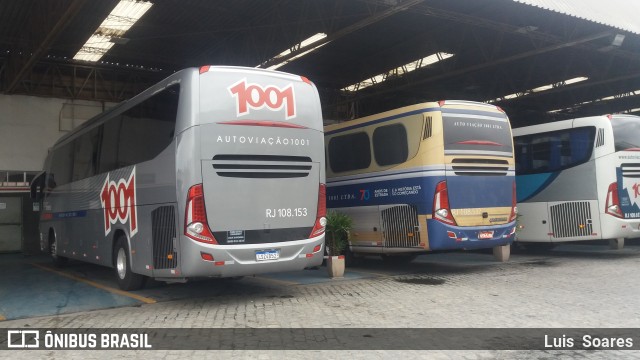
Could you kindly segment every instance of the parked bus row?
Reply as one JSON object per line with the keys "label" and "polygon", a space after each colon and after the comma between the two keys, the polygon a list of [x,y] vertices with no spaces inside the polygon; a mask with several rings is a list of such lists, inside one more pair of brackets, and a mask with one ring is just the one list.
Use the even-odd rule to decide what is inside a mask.
{"label": "parked bus row", "polygon": [[94,118],[62,137],[48,154],[43,172],[32,181],[32,196],[41,203],[40,240],[42,250],[50,253],[56,263],[63,264],[68,258],[114,267],[121,289],[139,289],[149,277],[168,282],[182,282],[194,277],[231,277],[270,272],[302,270],[322,263],[327,207],[349,215],[354,223],[347,255],[379,255],[389,261],[409,261],[419,254],[439,250],[492,248],[497,259],[505,262],[519,227],[519,241],[543,244],[572,240],[611,239],[616,247],[640,231],[639,186],[640,170],[637,116],[596,117],[516,129],[513,135],[507,115],[497,106],[467,101],[446,101],[418,104],[323,128],[319,96],[314,84],[303,77],[270,70],[207,66],[179,71],[135,97]]}

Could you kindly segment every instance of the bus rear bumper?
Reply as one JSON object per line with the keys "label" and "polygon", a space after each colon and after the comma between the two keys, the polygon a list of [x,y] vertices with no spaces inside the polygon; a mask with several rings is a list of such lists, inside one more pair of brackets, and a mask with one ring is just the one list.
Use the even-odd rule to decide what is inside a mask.
{"label": "bus rear bumper", "polygon": [[625,219],[617,218],[608,214],[601,214],[601,227],[602,231],[601,238],[605,239],[628,238],[640,238],[640,219]]}
{"label": "bus rear bumper", "polygon": [[489,248],[511,244],[515,238],[516,222],[514,221],[507,224],[490,226],[464,227],[446,225],[440,221],[429,219],[427,225],[430,250],[478,249]]}
{"label": "bus rear bumper", "polygon": [[[268,273],[292,271],[298,271],[311,267],[318,266],[323,262],[324,246],[324,234],[315,238],[300,240],[275,243],[261,244],[227,245],[212,245],[199,243],[187,238],[182,238],[186,245],[181,257],[181,277],[226,277],[245,276],[263,273]],[[272,260],[258,260],[258,253],[277,253],[279,258]],[[209,254],[213,259],[209,261]]]}

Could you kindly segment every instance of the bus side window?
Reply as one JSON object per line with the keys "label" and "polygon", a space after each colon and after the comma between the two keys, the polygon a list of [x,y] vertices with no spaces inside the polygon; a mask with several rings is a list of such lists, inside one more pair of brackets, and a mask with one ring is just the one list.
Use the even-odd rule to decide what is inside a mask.
{"label": "bus side window", "polygon": [[48,189],[52,189],[58,186],[64,185],[71,182],[74,162],[74,151],[73,153],[74,142],[70,142],[61,146],[53,151],[51,169],[48,175],[47,184]]}
{"label": "bus side window", "polygon": [[550,142],[548,138],[544,138],[540,139],[535,139],[532,145],[532,170],[537,172],[541,172],[548,171],[550,167],[550,159],[551,155]]}
{"label": "bus side window", "polygon": [[102,173],[114,170],[118,168],[117,159],[118,153],[119,135],[121,120],[121,116],[119,115],[106,121],[103,126],[101,146],[99,153],[99,173]]}
{"label": "bus side window", "polygon": [[100,127],[97,127],[77,138],[74,142],[74,163],[72,180],[75,181],[81,180],[95,175],[97,171],[96,165],[98,147],[100,138]]}
{"label": "bus side window", "polygon": [[151,160],[157,156],[172,142],[175,129],[179,97],[178,85],[173,85],[123,113],[120,134],[120,144],[118,150],[118,166],[123,167]]}

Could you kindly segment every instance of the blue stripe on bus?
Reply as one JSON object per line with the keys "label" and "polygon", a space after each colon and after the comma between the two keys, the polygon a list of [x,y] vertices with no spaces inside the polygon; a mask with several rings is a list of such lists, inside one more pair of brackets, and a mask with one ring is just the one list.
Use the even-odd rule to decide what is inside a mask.
{"label": "blue stripe on bus", "polygon": [[352,178],[348,178],[339,180],[328,180],[327,183],[331,186],[337,186],[340,182],[354,181],[358,181],[377,178],[381,178],[393,176],[411,174],[431,172],[441,172],[445,171],[445,167],[443,165],[441,168],[435,169],[425,169],[405,171],[391,172],[380,174],[365,176],[360,176]]}
{"label": "blue stripe on bus", "polygon": [[68,212],[53,213],[52,216],[55,219],[77,218],[82,217],[86,217],[87,215],[87,211],[72,211]]}
{"label": "blue stripe on bus", "polygon": [[[447,178],[443,175],[381,181],[363,181],[355,184],[331,186],[327,188],[327,208],[333,208],[402,204],[409,204],[416,205],[419,214],[431,214],[434,193],[437,183],[446,179],[449,187],[449,197],[453,208],[502,207],[507,207],[511,206],[512,185],[514,180],[514,176],[455,176]],[[470,191],[474,194],[469,196]]]}
{"label": "blue stripe on bus", "polygon": [[552,172],[546,173],[524,175],[516,175],[516,184],[517,202],[523,202],[528,200],[538,194],[550,185],[558,176],[561,172]]}

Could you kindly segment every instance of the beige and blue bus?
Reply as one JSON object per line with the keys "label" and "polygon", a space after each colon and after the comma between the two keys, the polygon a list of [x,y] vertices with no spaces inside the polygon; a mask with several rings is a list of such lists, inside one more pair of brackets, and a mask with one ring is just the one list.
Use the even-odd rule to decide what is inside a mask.
{"label": "beige and blue bus", "polygon": [[122,289],[139,289],[148,277],[167,282],[182,282],[194,277],[235,277],[260,273],[299,270],[322,263],[325,223],[325,174],[321,109],[316,87],[306,78],[281,72],[233,67],[204,66],[179,71],[133,98],[94,118],[62,137],[52,148],[45,162],[45,170],[32,182],[32,196],[42,202],[40,228],[41,249],[50,253],[58,265],[72,258],[115,268],[118,282]]}
{"label": "beige and blue bus", "polygon": [[411,261],[417,254],[440,250],[493,248],[497,259],[507,260],[515,232],[516,198],[514,162],[511,130],[508,116],[497,106],[467,101],[442,101],[413,105],[358,119],[325,127],[325,142],[327,162],[327,208],[351,215],[354,225],[347,254],[380,254],[383,258],[393,262]]}

